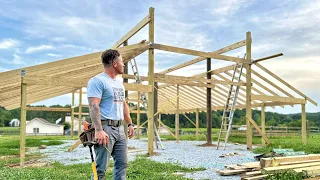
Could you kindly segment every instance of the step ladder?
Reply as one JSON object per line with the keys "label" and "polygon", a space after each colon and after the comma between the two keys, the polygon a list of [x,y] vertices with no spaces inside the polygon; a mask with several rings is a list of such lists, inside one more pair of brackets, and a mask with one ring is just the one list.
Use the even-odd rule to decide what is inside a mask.
{"label": "step ladder", "polygon": [[[138,67],[135,58],[134,58],[130,61],[129,61],[131,65],[133,73],[135,77],[135,83],[140,84],[142,84],[142,80],[138,70]],[[146,112],[147,118],[147,120],[149,120],[148,113],[148,105],[147,96],[145,92],[140,92],[140,99],[142,102],[142,104]],[[157,149],[159,149],[159,145],[163,150],[163,146],[159,135],[157,130],[156,123],[154,123],[154,138],[155,144]],[[152,119],[153,121],[153,116]],[[140,108],[139,106],[138,108]]]}
{"label": "step ladder", "polygon": [[[226,149],[226,145],[228,141],[228,138],[230,134],[232,128],[232,124],[233,118],[234,113],[240,86],[230,85],[230,86],[227,99],[224,108],[223,116],[222,117],[221,126],[218,138],[217,149],[218,151],[221,140],[222,141],[224,141],[224,150]],[[234,67],[234,71],[232,77],[232,82],[240,82],[241,80],[241,76],[243,68],[243,63],[236,63]],[[239,76],[237,77],[236,78],[237,70],[240,68]]]}

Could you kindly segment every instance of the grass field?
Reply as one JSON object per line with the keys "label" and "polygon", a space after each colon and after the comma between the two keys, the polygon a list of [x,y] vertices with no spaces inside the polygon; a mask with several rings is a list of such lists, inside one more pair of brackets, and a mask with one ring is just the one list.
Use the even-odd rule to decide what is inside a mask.
{"label": "grass field", "polygon": [[[70,179],[75,180],[90,179],[92,170],[91,167],[91,163],[65,166],[59,163],[54,163],[44,167],[15,168],[13,172],[11,167],[7,167],[8,164],[17,163],[19,162],[19,136],[0,136],[0,179],[20,180],[39,179]],[[166,179],[170,180],[181,179],[187,179],[173,175],[171,174],[175,172],[192,172],[201,170],[205,170],[202,168],[188,168],[182,167],[176,164],[166,163],[158,163],[150,160],[145,157],[141,156],[134,161],[129,163],[129,166],[127,174],[128,179],[148,179],[149,176],[156,180]],[[71,138],[67,136],[28,136],[26,146],[29,147],[37,147],[42,144],[49,146],[63,144],[60,140],[69,139]],[[26,154],[26,161],[41,158],[42,154]],[[112,179],[112,163],[106,173],[106,179]]]}
{"label": "grass field", "polygon": [[[29,168],[22,168],[24,169],[16,168],[13,172],[11,168],[7,167],[8,164],[19,162],[19,136],[15,135],[12,136],[4,135],[0,137],[0,176],[6,179],[20,179],[24,180],[31,179],[88,179],[91,175],[91,164],[85,164],[65,166],[59,163],[55,163],[51,164],[47,167]],[[130,162],[128,173],[128,179],[145,179],[148,177],[154,177],[154,179],[186,179],[184,178],[175,176],[171,173],[178,172],[191,172],[200,170],[202,169],[191,169],[180,167],[179,165],[167,163],[167,164],[156,163],[146,158],[141,156],[136,161]],[[270,152],[274,148],[292,148],[296,151],[304,151],[309,154],[312,153],[320,153],[320,135],[310,135],[307,140],[307,145],[302,145],[300,136],[292,136],[270,137],[272,144],[268,146],[261,146],[261,137],[253,137],[253,143],[259,147],[252,151],[258,153]],[[70,139],[70,136],[27,136],[27,147],[37,147],[43,144],[49,146],[62,144],[61,140]],[[245,144],[247,139],[243,136],[232,136],[228,139],[230,143],[236,143]],[[180,140],[196,140],[195,135],[181,135]],[[43,155],[39,154],[26,155],[26,160],[39,159]],[[107,169],[107,175],[106,179],[112,179],[112,168]],[[175,140],[171,135],[161,136],[162,140]],[[199,140],[206,142],[206,138],[205,134],[201,134]],[[212,137],[213,141],[217,141],[217,132]],[[188,131],[195,131],[195,129],[190,129],[182,129]],[[201,129],[205,132],[205,128]],[[214,132],[219,130],[213,130]]]}

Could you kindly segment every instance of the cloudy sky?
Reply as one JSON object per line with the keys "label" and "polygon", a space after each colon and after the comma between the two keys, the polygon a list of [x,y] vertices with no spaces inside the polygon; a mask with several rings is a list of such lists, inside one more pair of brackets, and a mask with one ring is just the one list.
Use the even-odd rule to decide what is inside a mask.
{"label": "cloudy sky", "polygon": [[[320,65],[320,1],[276,1],[225,0],[217,1],[207,1],[203,0],[193,1],[114,1],[110,0],[98,1],[69,0],[65,1],[28,1],[2,0],[0,7],[0,72],[11,70],[27,66],[39,64],[75,56],[101,51],[110,47],[137,23],[148,14],[148,7],[155,7],[155,42],[164,44],[206,51],[212,51],[245,39],[245,33],[251,30],[253,39],[252,50],[253,60],[282,52],[284,56],[261,63],[270,70],[319,103],[320,99],[320,73],[318,69]],[[156,52],[156,72],[160,71],[192,59],[192,56],[184,56],[171,53]],[[205,71],[205,63],[199,63],[171,74],[186,75],[201,73]],[[66,95],[39,103],[42,104],[70,104],[70,95]],[[290,107],[270,109],[266,110],[284,113],[301,112],[301,106]],[[147,62],[146,54],[142,54],[137,60],[142,74],[147,74],[146,66]],[[129,41],[129,43],[136,43],[148,37],[146,28]],[[319,112],[319,108],[308,102],[307,107],[307,112]],[[244,48],[228,53],[234,56],[243,56]],[[213,68],[221,67],[228,64],[221,61],[213,61]]]}

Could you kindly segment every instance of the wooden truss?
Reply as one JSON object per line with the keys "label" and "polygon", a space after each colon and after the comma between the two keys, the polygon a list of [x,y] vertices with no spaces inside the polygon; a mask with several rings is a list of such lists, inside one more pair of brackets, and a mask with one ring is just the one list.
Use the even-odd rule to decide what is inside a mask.
{"label": "wooden truss", "polygon": [[[127,79],[134,79],[134,75],[122,74],[125,81],[124,85],[127,91],[132,91],[126,101],[141,103],[138,97],[140,92],[148,92],[148,154],[153,155],[153,117],[156,118],[155,114],[176,114],[176,126],[179,127],[179,114],[191,113],[200,111],[223,110],[230,85],[240,85],[240,90],[236,108],[241,109],[246,108],[247,136],[247,148],[252,149],[252,125],[261,134],[264,142],[271,143],[264,132],[264,107],[270,107],[301,104],[302,108],[302,141],[306,144],[306,131],[305,104],[309,102],[317,106],[317,103],[263,66],[258,62],[281,56],[281,53],[270,56],[252,60],[251,55],[251,33],[247,32],[245,40],[240,41],[215,51],[206,52],[154,43],[154,8],[149,8],[149,14],[111,47],[120,51],[125,63],[148,50],[148,77],[141,76],[143,81],[147,81],[146,85],[127,83]],[[71,111],[72,119],[77,115],[82,116],[82,87],[86,87],[88,80],[104,70],[100,60],[101,52],[84,55],[48,63],[0,73],[0,106],[9,109],[21,107],[21,155],[21,164],[24,164],[25,123],[27,110],[66,111]],[[227,66],[217,69],[211,69],[211,65],[202,73],[188,77],[168,75],[166,74],[205,60],[210,63],[212,59],[221,60],[244,64],[245,71],[242,75],[241,82],[231,82],[234,65]],[[157,73],[154,72],[154,50],[159,50],[196,56],[194,59]],[[51,109],[47,108],[31,108],[26,105],[62,95],[72,92],[72,108]],[[148,24],[149,38],[136,44],[128,45],[128,40]],[[262,123],[260,128],[252,118],[251,108],[262,108]],[[224,53],[246,46],[246,58],[232,57]],[[74,93],[79,89],[79,113],[74,113]],[[140,128],[140,108],[130,111],[138,114],[138,125]],[[174,137],[179,138],[178,128]],[[208,114],[208,124],[212,120]],[[22,69],[26,74],[21,76]],[[198,127],[198,120],[194,124]]]}

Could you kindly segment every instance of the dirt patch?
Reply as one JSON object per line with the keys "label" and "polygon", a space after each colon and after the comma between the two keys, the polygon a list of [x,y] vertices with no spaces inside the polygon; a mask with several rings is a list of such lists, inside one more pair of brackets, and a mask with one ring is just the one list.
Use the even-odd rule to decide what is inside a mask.
{"label": "dirt patch", "polygon": [[199,145],[196,146],[203,147],[216,147],[218,145],[214,144],[210,144],[207,143]]}
{"label": "dirt patch", "polygon": [[[33,161],[27,161],[25,162],[24,167],[51,167],[48,162],[42,162],[35,160],[31,160]],[[20,167],[20,163],[15,163],[11,164],[6,165],[9,167]]]}

